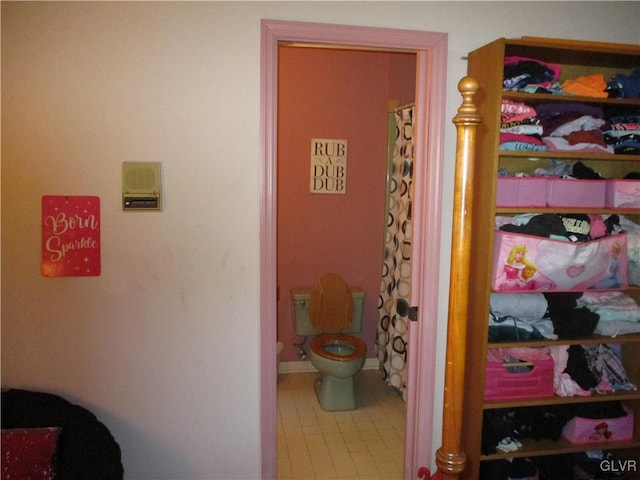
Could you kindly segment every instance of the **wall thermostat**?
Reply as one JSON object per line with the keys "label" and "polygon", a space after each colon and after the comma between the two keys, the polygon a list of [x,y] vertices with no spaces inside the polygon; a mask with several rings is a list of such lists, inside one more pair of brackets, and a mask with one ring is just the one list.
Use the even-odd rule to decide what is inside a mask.
{"label": "wall thermostat", "polygon": [[161,211],[161,192],[162,188],[161,169],[161,162],[123,162],[122,167],[122,205],[123,211]]}

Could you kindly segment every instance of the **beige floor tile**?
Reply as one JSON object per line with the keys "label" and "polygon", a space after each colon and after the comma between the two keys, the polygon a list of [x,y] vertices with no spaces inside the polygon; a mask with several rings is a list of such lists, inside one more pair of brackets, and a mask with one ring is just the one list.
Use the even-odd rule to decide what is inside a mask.
{"label": "beige floor tile", "polygon": [[322,458],[320,457],[326,458],[330,458],[330,453],[328,447],[324,444],[317,444],[313,446],[313,449],[309,448],[310,455],[313,457]]}
{"label": "beige floor tile", "polygon": [[351,421],[350,423],[342,423],[338,424],[339,431],[343,433],[347,432],[359,432],[357,424],[355,422]]}
{"label": "beige floor tile", "polygon": [[316,471],[319,467],[325,466],[329,466],[333,467],[333,462],[331,456],[329,455],[316,454],[312,451],[310,456],[312,465]]}
{"label": "beige floor tile", "polygon": [[371,431],[376,432],[376,423],[370,419],[362,419],[364,420],[356,421],[356,423],[359,430],[359,431],[364,432],[369,432]]}
{"label": "beige floor tile", "polygon": [[360,432],[361,434],[361,438],[366,441],[371,440],[382,440],[382,438],[377,430],[373,429],[374,430],[365,430]]}
{"label": "beige floor tile", "polygon": [[353,461],[348,462],[335,464],[334,467],[336,474],[337,478],[343,479],[346,478],[357,478],[358,472]]}
{"label": "beige floor tile", "polygon": [[310,451],[312,451],[312,448],[318,445],[326,446],[325,437],[321,432],[316,434],[306,434],[304,437],[306,444]]}
{"label": "beige floor tile", "polygon": [[368,449],[366,444],[364,440],[359,439],[351,442],[346,442],[347,448],[347,450],[353,454],[355,452],[368,452]]}
{"label": "beige floor tile", "polygon": [[374,479],[375,478],[380,478],[380,475],[376,465],[371,462],[365,463],[356,463],[355,465],[359,475],[362,477]]}
{"label": "beige floor tile", "polygon": [[316,415],[319,424],[322,425],[336,425],[337,427],[337,423],[335,419],[331,413],[325,412],[318,412]]}
{"label": "beige floor tile", "polygon": [[372,464],[373,462],[373,457],[369,451],[367,450],[364,450],[360,451],[352,451],[351,454],[353,460],[355,464],[363,464],[361,463]]}
{"label": "beige floor tile", "polygon": [[358,441],[360,441],[363,439],[362,434],[359,430],[355,429],[357,430],[341,431],[344,440],[346,443],[350,443]]}
{"label": "beige floor tile", "polygon": [[315,466],[313,468],[316,479],[333,479],[338,478],[334,467],[331,463],[327,465],[323,465]]}
{"label": "beige floor tile", "polygon": [[283,429],[284,435],[286,439],[290,439],[298,437],[302,437],[304,436],[304,432],[302,427],[298,425],[292,425],[288,426],[283,426]]}
{"label": "beige floor tile", "polygon": [[290,459],[292,476],[297,479],[315,479],[315,474],[309,457],[300,457],[298,458]]}
{"label": "beige floor tile", "polygon": [[387,455],[397,463],[402,466],[403,466],[404,460],[404,448],[402,447],[398,447],[394,448],[389,448],[387,451]]}
{"label": "beige floor tile", "polygon": [[288,445],[289,457],[292,461],[295,459],[305,458],[309,458],[309,451],[305,443],[300,444]]}
{"label": "beige floor tile", "polygon": [[320,435],[324,434],[323,433],[323,432],[319,425],[310,425],[306,426],[302,426],[301,429],[303,436]]}
{"label": "beige floor tile", "polygon": [[385,456],[380,454],[384,454],[388,449],[386,444],[382,439],[375,440],[365,440],[365,443],[369,452],[370,452],[375,456],[380,456],[384,457]]}
{"label": "beige floor tile", "polygon": [[325,434],[337,434],[339,435],[341,430],[339,424],[335,423],[336,422],[331,423],[327,422],[329,423],[321,424],[320,426],[320,430]]}
{"label": "beige floor tile", "polygon": [[288,459],[289,457],[289,451],[285,441],[283,438],[282,440],[278,439],[277,450],[277,457],[278,461],[281,459]]}
{"label": "beige floor tile", "polygon": [[353,419],[349,411],[341,412],[343,411],[338,411],[333,414],[334,418],[338,424],[349,423],[353,423]]}
{"label": "beige floor tile", "polygon": [[386,416],[375,421],[375,426],[377,430],[381,432],[383,431],[394,430],[394,427],[392,423],[387,420]]}
{"label": "beige floor tile", "polygon": [[[388,450],[393,450],[398,449],[398,445],[404,443],[404,437],[394,436],[384,436],[383,434],[382,438]],[[400,448],[400,452],[404,452],[404,448]]]}
{"label": "beige floor tile", "polygon": [[277,474],[279,479],[289,479],[293,478],[292,473],[290,462],[288,457],[282,458],[278,457],[277,464]]}
{"label": "beige floor tile", "polygon": [[327,433],[323,432],[324,437],[327,444],[344,444],[344,439],[341,433],[339,432],[335,432]]}

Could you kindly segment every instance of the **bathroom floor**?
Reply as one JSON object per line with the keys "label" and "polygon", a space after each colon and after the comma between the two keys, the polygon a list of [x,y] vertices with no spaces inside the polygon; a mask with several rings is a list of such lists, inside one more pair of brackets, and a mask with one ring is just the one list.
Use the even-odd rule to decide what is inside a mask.
{"label": "bathroom floor", "polygon": [[297,480],[314,479],[379,479],[398,480],[403,478],[405,423],[405,404],[398,391],[383,382],[377,370],[362,370],[355,375],[357,409],[351,411],[337,412],[325,412],[319,405],[313,386],[319,376],[318,372],[280,374],[277,391],[278,419],[277,442],[278,480],[293,479]]}

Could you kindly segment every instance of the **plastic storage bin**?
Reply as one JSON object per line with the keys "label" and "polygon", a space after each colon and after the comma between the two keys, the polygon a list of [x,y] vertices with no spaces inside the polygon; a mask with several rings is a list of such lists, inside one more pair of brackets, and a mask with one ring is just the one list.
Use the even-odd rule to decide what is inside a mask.
{"label": "plastic storage bin", "polygon": [[493,291],[577,291],[589,289],[603,290],[624,288],[628,287],[627,234],[623,233],[587,242],[574,243],[529,235],[525,235],[497,230],[495,236],[492,287]]}
{"label": "plastic storage bin", "polygon": [[508,366],[500,362],[487,362],[484,395],[486,400],[506,400],[526,398],[536,398],[552,396],[554,392],[553,386],[554,370],[554,363],[552,359],[546,359],[533,362],[533,367],[529,369],[517,366],[517,370],[523,368],[523,371],[510,371]]}

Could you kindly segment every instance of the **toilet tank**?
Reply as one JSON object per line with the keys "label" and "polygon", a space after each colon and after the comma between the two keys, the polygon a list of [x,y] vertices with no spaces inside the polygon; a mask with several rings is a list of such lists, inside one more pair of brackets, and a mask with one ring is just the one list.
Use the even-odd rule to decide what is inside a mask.
{"label": "toilet tank", "polygon": [[[312,292],[312,289],[291,289],[292,312],[295,322],[295,330],[298,335],[316,335],[322,333],[315,331],[310,321],[308,308]],[[358,288],[352,288],[351,291],[354,303],[353,316],[352,321],[348,328],[340,332],[323,332],[325,333],[359,333],[362,329],[362,321],[365,293],[364,291]]]}

